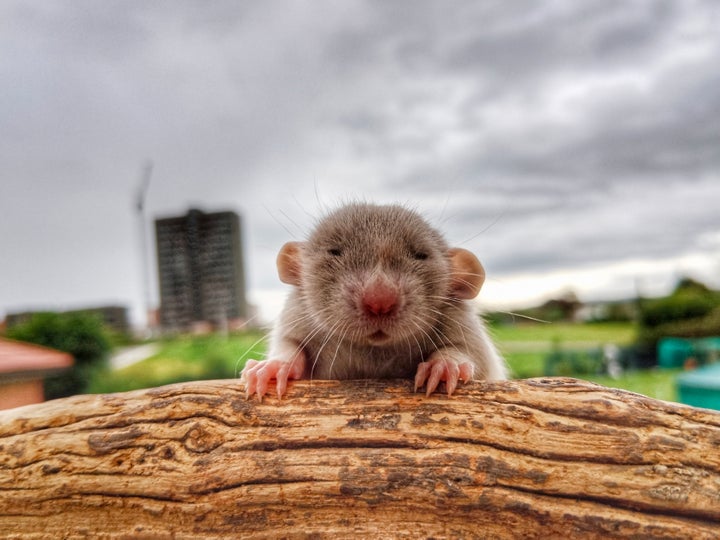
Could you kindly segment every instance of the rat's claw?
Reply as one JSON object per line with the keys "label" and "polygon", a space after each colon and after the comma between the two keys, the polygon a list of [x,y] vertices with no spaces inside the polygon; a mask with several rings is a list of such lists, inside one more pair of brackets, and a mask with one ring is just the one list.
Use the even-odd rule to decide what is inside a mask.
{"label": "rat's claw", "polygon": [[414,392],[418,392],[418,388],[422,387],[427,379],[429,367],[429,362],[421,362],[418,366],[415,378],[414,387]]}
{"label": "rat's claw", "polygon": [[245,385],[245,396],[247,400],[254,393],[256,386],[256,370],[244,370],[241,379]]}
{"label": "rat's claw", "polygon": [[430,375],[427,382],[426,391],[426,396],[430,397],[430,394],[434,392],[445,374],[446,370],[446,360],[440,360],[435,362],[431,361]]}
{"label": "rat's claw", "polygon": [[282,397],[287,388],[288,379],[298,379],[302,377],[305,367],[305,358],[304,353],[298,352],[288,360],[274,359],[262,361],[248,360],[241,375],[241,381],[245,383],[246,399],[250,398],[253,394],[257,395],[260,402],[268,389],[271,380],[275,379],[278,398]]}
{"label": "rat's claw", "polygon": [[450,360],[445,360],[445,376],[447,392],[448,396],[452,395],[457,386],[460,374],[460,368],[455,362]]}
{"label": "rat's claw", "polygon": [[461,353],[455,350],[442,350],[434,352],[427,361],[419,364],[417,370],[415,378],[415,391],[426,383],[426,395],[429,396],[437,389],[441,381],[445,381],[448,395],[450,395],[455,391],[460,380],[465,382],[472,379],[474,368],[472,363]]}
{"label": "rat's claw", "polygon": [[257,360],[249,359],[246,362],[242,372],[240,374],[240,380],[244,383],[247,379],[247,374],[251,369],[251,368],[259,363]]}
{"label": "rat's claw", "polygon": [[272,366],[266,364],[266,365],[260,367],[257,371],[256,393],[258,397],[258,401],[262,402],[263,395],[265,394],[268,388],[269,382],[272,377],[272,370],[267,368],[269,368]]}
{"label": "rat's claw", "polygon": [[245,384],[245,395],[246,399],[250,399],[253,394],[257,393],[261,401],[262,395],[267,388],[267,378],[264,374],[263,369],[264,362],[260,362],[255,360],[248,360],[241,374],[240,379]]}
{"label": "rat's claw", "polygon": [[286,363],[280,367],[276,376],[276,390],[278,399],[281,399],[286,390],[291,365],[290,363]]}
{"label": "rat's claw", "polygon": [[467,382],[473,379],[474,373],[474,365],[469,362],[463,362],[458,365],[460,374],[459,377],[463,382]]}

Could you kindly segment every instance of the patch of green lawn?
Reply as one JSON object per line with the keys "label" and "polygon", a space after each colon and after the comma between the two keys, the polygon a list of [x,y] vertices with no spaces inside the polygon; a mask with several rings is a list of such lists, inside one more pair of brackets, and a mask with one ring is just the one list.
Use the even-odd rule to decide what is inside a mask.
{"label": "patch of green lawn", "polygon": [[658,399],[668,401],[677,401],[678,398],[675,378],[683,370],[677,369],[665,369],[657,368],[655,369],[629,371],[624,374],[620,378],[616,379],[606,376],[584,376],[580,378],[592,381],[607,387],[624,389]]}
{"label": "patch of green lawn", "polygon": [[549,348],[552,343],[558,341],[563,344],[581,343],[586,344],[595,344],[614,343],[620,345],[627,345],[633,342],[636,336],[636,328],[633,323],[590,323],[586,324],[566,323],[521,323],[510,325],[499,325],[490,327],[490,334],[495,341],[500,344],[545,343]]}
{"label": "patch of green lawn", "polygon": [[107,393],[159,386],[172,383],[191,380],[231,378],[237,377],[249,358],[260,359],[264,357],[265,347],[264,333],[252,331],[226,336],[219,335],[197,336],[183,336],[161,341],[159,351],[151,357],[122,369],[110,372],[106,370],[96,375],[89,388],[89,393]]}
{"label": "patch of green lawn", "polygon": [[506,360],[511,370],[511,375],[516,378],[540,377],[545,375],[545,358],[554,350],[564,350],[568,351],[597,349],[608,343],[624,346],[631,344],[635,338],[635,326],[630,323],[604,323],[582,324],[560,323],[521,323],[513,325],[502,325],[490,327],[489,331],[501,354]]}
{"label": "patch of green lawn", "polygon": [[546,353],[534,351],[518,351],[502,353],[510,369],[510,376],[517,379],[539,377],[544,376],[544,366]]}
{"label": "patch of green lawn", "polygon": [[[492,336],[510,368],[512,378],[540,377],[545,375],[545,364],[548,354],[555,349],[566,351],[586,351],[598,348],[608,343],[613,343],[621,347],[631,345],[636,337],[635,325],[628,323],[571,324],[567,323],[520,323],[513,325],[494,326],[490,330]],[[618,379],[604,375],[568,374],[570,376],[596,382],[604,386],[628,390],[661,400],[677,401],[677,391],[674,380],[680,370],[649,369],[624,372]]]}

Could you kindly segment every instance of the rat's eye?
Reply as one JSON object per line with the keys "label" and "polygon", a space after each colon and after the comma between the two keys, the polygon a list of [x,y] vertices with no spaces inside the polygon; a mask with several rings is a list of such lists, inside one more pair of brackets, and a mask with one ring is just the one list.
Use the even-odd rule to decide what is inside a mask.
{"label": "rat's eye", "polygon": [[428,259],[428,254],[425,252],[421,251],[417,251],[413,253],[413,258],[416,260],[424,260]]}
{"label": "rat's eye", "polygon": [[332,248],[327,250],[327,253],[335,257],[338,257],[342,255],[342,250],[339,248]]}

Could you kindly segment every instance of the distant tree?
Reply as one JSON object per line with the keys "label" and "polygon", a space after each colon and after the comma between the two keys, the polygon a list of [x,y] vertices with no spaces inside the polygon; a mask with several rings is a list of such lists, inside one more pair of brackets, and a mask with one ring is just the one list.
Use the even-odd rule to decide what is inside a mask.
{"label": "distant tree", "polygon": [[696,293],[707,294],[712,294],[713,292],[706,285],[691,278],[687,277],[682,277],[678,282],[673,293],[674,294],[691,291]]}
{"label": "distant tree", "polygon": [[550,299],[540,306],[521,311],[522,314],[541,320],[551,322],[574,322],[578,311],[582,305],[575,293],[571,291],[567,291],[556,298]]}
{"label": "distant tree", "polygon": [[703,317],[711,312],[718,304],[717,295],[693,288],[680,288],[668,297],[642,301],[641,306],[640,321],[643,326],[650,328],[677,321]]}
{"label": "distant tree", "polygon": [[64,314],[47,312],[34,314],[29,320],[8,330],[8,337],[60,350],[71,354],[76,361],[72,369],[61,375],[47,379],[45,385],[46,398],[51,399],[82,393],[86,388],[91,372],[104,366],[111,348],[110,341],[99,317],[84,313],[70,313]]}
{"label": "distant tree", "polygon": [[667,336],[684,337],[700,337],[717,335],[720,328],[718,324],[718,315],[720,308],[720,293],[712,290],[703,284],[688,278],[684,278],[679,281],[672,294],[666,297],[653,299],[640,299],[639,304],[639,316],[640,328],[638,344],[653,351],[660,338]]}

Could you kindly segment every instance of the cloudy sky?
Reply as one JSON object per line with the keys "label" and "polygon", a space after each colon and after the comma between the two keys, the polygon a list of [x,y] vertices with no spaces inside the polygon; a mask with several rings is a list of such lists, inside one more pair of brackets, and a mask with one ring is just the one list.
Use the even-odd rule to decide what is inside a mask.
{"label": "cloudy sky", "polygon": [[[483,306],[513,308],[573,289],[585,300],[666,293],[680,275],[689,275],[720,288],[720,3],[713,1],[372,1],[21,1],[3,0],[0,9],[0,315],[21,309],[75,307],[111,303],[128,304],[137,323],[142,321],[143,285],[138,221],[133,202],[145,161],[155,164],[147,199],[148,219],[182,213],[191,205],[209,211],[231,209],[243,214],[249,294],[267,319],[275,314],[286,291],[275,275],[274,258],[283,241],[302,238],[319,212],[349,199],[405,203],[422,211],[453,243],[473,250],[485,264],[489,278],[480,298]],[[152,295],[157,290],[154,265]]]}

